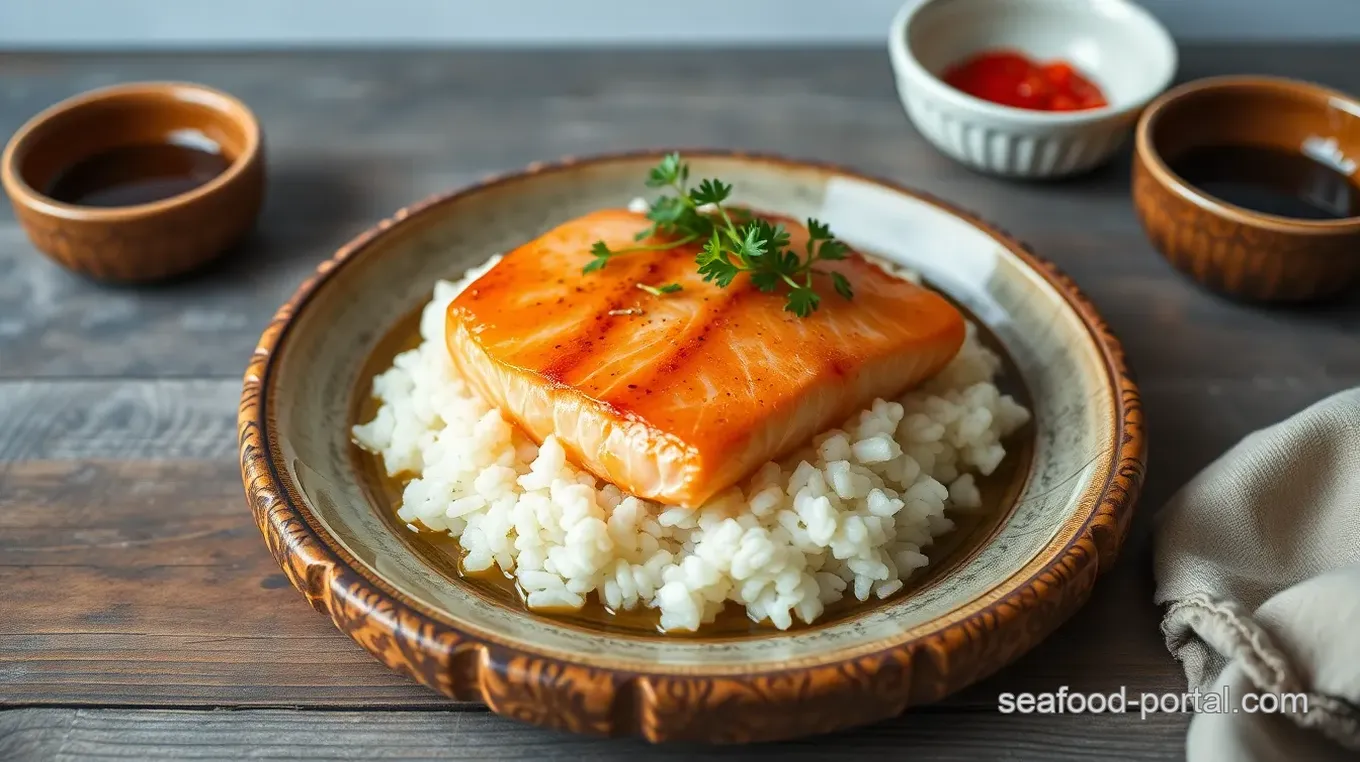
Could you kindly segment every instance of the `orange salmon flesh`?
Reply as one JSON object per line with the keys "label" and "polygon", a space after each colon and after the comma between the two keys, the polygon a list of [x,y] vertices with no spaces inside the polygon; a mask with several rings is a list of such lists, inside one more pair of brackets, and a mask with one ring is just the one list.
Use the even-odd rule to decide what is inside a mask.
{"label": "orange salmon flesh", "polygon": [[[601,210],[566,223],[509,253],[449,304],[445,337],[454,363],[475,389],[538,442],[554,434],[576,464],[628,493],[668,504],[698,506],[771,460],[782,457],[879,398],[893,399],[937,373],[956,355],[966,337],[963,315],[940,295],[888,273],[855,252],[842,261],[818,262],[819,269],[844,273],[855,289],[852,301],[836,295],[827,276],[817,276],[813,285],[822,297],[821,308],[804,319],[784,310],[784,290],[761,294],[744,274],[725,289],[703,281],[694,262],[699,245],[617,256],[600,271],[583,275],[592,243],[601,239],[614,250],[636,245],[634,236],[649,225],[644,215],[624,210]],[[802,253],[808,234],[803,226],[780,219],[790,233],[792,250]],[[684,290],[657,298],[636,286],[678,282]]]}

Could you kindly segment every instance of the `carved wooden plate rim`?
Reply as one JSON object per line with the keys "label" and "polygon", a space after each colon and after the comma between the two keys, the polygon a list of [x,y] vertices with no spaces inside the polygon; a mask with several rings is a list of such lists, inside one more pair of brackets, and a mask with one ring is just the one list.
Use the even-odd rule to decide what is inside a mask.
{"label": "carved wooden plate rim", "polygon": [[292,483],[280,477],[282,456],[267,407],[270,371],[294,317],[333,273],[396,224],[423,211],[515,179],[587,165],[656,157],[668,150],[629,151],[539,163],[414,203],[365,231],[326,260],[278,311],[260,339],[245,373],[238,422],[240,460],[246,496],[270,550],[294,586],[343,631],[385,664],[452,698],[480,700],[499,713],[546,726],[593,734],[638,734],[650,740],[751,741],[782,739],[841,729],[896,715],[908,706],[937,700],[996,671],[1033,647],[1085,602],[1097,575],[1109,569],[1126,534],[1146,470],[1146,441],[1140,396],[1120,345],[1096,310],[1066,275],[1000,228],[949,203],[898,183],[825,162],[795,160],[773,154],[707,149],[682,150],[689,157],[746,160],[833,173],[881,186],[936,206],[987,233],[1051,285],[1078,316],[1101,353],[1117,416],[1114,460],[1093,507],[1060,548],[1050,548],[980,597],[942,619],[906,631],[894,642],[839,654],[832,661],[744,671],[688,666],[621,669],[499,641],[491,633],[470,632],[401,593],[357,562],[318,524]]}

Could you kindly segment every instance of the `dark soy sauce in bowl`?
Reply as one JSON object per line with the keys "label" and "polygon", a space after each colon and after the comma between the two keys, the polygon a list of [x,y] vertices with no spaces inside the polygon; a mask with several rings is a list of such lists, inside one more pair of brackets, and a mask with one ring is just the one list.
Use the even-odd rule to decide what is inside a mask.
{"label": "dark soy sauce in bowl", "polygon": [[58,173],[44,193],[52,198],[67,204],[96,207],[125,207],[155,202],[182,194],[206,184],[226,170],[231,163],[210,140],[202,139],[193,145],[173,142],[116,147],[77,162]]}
{"label": "dark soy sauce in bowl", "polygon": [[1209,196],[1252,211],[1303,220],[1332,220],[1360,216],[1360,190],[1350,176],[1329,165],[1301,153],[1260,146],[1240,145],[1219,145],[1193,148],[1170,162],[1171,169],[1188,183]]}

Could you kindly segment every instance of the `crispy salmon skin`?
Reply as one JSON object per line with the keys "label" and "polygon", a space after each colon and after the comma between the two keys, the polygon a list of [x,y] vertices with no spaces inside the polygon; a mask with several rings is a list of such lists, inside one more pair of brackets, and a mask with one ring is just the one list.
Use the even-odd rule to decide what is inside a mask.
{"label": "crispy salmon skin", "polygon": [[[823,296],[821,308],[805,319],[783,310],[783,296],[759,292],[742,276],[725,289],[703,281],[694,264],[699,245],[619,256],[599,271],[583,275],[592,243],[601,239],[613,249],[635,245],[634,236],[649,226],[644,215],[624,210],[602,210],[574,219],[509,253],[448,306],[446,338],[454,363],[476,390],[538,441],[553,433],[578,465],[631,494],[668,504],[699,506],[768,461],[783,456],[878,398],[894,398],[938,372],[958,351],[966,336],[963,316],[942,296],[888,273],[856,253],[817,266],[846,275],[855,290],[851,301],[836,295],[825,275],[814,285]],[[673,283],[683,290],[657,298],[636,285]],[[801,225],[780,220],[791,231],[791,247],[801,251],[808,233]]]}

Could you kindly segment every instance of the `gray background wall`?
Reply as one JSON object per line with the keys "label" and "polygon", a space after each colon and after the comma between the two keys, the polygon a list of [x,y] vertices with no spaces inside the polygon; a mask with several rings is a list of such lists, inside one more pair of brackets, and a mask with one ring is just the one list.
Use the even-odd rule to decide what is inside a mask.
{"label": "gray background wall", "polygon": [[[0,0],[0,48],[240,47],[310,45],[574,45],[675,43],[690,44],[808,44],[879,43],[900,0]],[[1360,0],[1143,0],[1181,39],[1360,39]]]}

